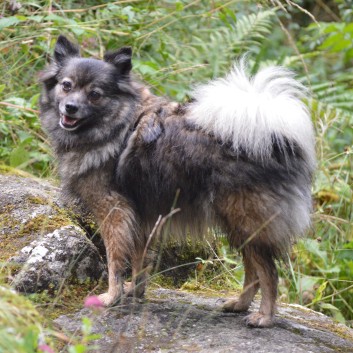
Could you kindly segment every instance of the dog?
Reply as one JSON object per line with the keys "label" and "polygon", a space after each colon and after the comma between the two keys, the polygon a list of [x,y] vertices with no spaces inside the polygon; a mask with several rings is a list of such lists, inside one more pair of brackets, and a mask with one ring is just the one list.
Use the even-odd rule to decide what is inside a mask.
{"label": "dog", "polygon": [[[212,228],[220,229],[227,236],[230,246],[241,251],[245,272],[244,288],[239,298],[227,301],[222,309],[228,312],[240,312],[247,311],[257,291],[261,289],[262,297],[259,311],[246,315],[246,324],[252,327],[269,327],[273,325],[278,281],[275,261],[284,257],[295,239],[303,234],[310,224],[311,201],[311,183],[315,168],[314,133],[309,113],[302,100],[307,92],[290,71],[280,67],[265,68],[251,78],[247,76],[244,62],[235,65],[227,76],[196,87],[189,102],[180,104],[152,94],[148,88],[133,78],[130,46],[105,54],[103,60],[81,57],[79,47],[64,36],[59,36],[55,46],[53,60],[40,76],[43,88],[40,100],[40,119],[58,159],[58,168],[64,193],[73,199],[78,199],[94,216],[99,224],[107,255],[109,289],[99,297],[106,306],[114,304],[124,295],[143,296],[147,273],[144,260],[148,238],[160,215],[167,215],[173,207],[181,210],[170,219],[170,233],[172,237],[181,237],[187,234],[193,237],[202,237]],[[132,283],[124,287],[122,275],[128,260],[132,267]]]}

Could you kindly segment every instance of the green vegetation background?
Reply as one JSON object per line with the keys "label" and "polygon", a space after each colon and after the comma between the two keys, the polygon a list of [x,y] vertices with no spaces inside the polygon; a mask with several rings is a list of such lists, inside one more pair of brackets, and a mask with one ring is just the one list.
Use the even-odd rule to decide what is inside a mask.
{"label": "green vegetation background", "polygon": [[238,0],[222,1],[174,1],[170,0],[158,1],[123,0],[117,1],[31,0],[33,1],[4,1],[0,5],[0,160],[2,164],[29,172],[37,176],[46,177],[53,175],[53,157],[38,120],[38,100],[40,88],[37,82],[38,72],[45,66],[58,34],[62,33],[81,43],[82,53],[87,56],[102,57],[105,51],[125,45],[133,46],[134,53],[134,73],[148,83],[157,94],[170,96],[179,102],[187,99],[191,86],[225,73],[236,59],[246,54],[252,71],[273,64],[292,68],[311,93],[307,102],[316,129],[318,165],[313,191],[315,205],[312,228],[307,239],[299,242],[281,270],[280,295],[282,301],[301,303],[311,308],[333,315],[337,320],[351,325],[353,318],[353,190],[352,186],[353,116],[353,0],[242,1]]}

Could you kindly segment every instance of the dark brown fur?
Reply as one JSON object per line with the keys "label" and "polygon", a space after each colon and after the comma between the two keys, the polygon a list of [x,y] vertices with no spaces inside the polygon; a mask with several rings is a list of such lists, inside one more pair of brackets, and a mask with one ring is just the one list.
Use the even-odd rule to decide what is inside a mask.
{"label": "dark brown fur", "polygon": [[[80,59],[78,48],[64,37],[59,37],[54,54],[55,60],[43,75],[44,89],[41,98],[41,118],[43,126],[48,133],[59,160],[59,168],[64,191],[70,198],[78,198],[97,218],[107,252],[109,277],[109,290],[99,298],[107,305],[115,303],[124,293],[122,274],[126,261],[131,261],[133,269],[133,280],[125,292],[143,295],[146,276],[144,257],[147,238],[159,216],[168,214],[174,202],[182,210],[172,218],[171,235],[179,238],[187,232],[191,235],[202,237],[210,226],[221,228],[227,235],[231,246],[238,248],[243,255],[245,271],[244,290],[239,299],[227,302],[223,309],[236,312],[248,310],[255,294],[261,287],[262,299],[259,312],[248,315],[246,321],[249,326],[265,327],[273,325],[278,278],[274,260],[282,257],[289,247],[293,238],[300,232],[300,216],[310,211],[310,185],[312,168],[306,160],[304,151],[291,140],[284,145],[274,140],[272,155],[265,161],[248,155],[245,149],[234,150],[229,141],[223,141],[195,125],[188,117],[189,104],[181,105],[153,95],[147,88],[132,81],[129,74],[131,66],[131,52],[126,48],[105,56],[105,61],[90,59]],[[104,92],[97,102],[87,99],[93,86]],[[77,105],[78,112],[64,119],[68,105]],[[68,78],[72,84],[70,92],[62,92],[62,81]],[[58,125],[59,119],[74,127],[72,132]]]}

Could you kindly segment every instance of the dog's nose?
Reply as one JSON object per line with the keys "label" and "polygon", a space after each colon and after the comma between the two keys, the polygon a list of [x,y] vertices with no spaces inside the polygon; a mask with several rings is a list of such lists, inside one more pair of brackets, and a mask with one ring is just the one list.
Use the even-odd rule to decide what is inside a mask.
{"label": "dog's nose", "polygon": [[77,112],[78,110],[78,106],[76,104],[72,103],[69,103],[65,104],[65,109],[68,114],[73,114]]}

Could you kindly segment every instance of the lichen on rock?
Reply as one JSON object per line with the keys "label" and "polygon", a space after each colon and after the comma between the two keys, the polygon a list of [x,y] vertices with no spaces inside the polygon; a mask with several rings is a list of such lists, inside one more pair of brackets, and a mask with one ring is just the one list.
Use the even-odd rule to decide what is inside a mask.
{"label": "lichen on rock", "polygon": [[43,235],[41,239],[35,240],[25,247],[21,249],[18,255],[9,259],[12,262],[25,264],[19,273],[15,277],[13,284],[16,289],[23,292],[34,292],[47,289],[50,284],[52,288],[58,288],[63,280],[69,280],[73,278],[79,281],[85,281],[87,277],[97,280],[101,277],[105,270],[103,261],[97,261],[100,257],[98,251],[92,243],[78,226],[69,225],[60,228],[50,233]]}
{"label": "lichen on rock", "polygon": [[68,280],[82,282],[88,279],[97,280],[105,273],[105,264],[97,249],[87,236],[84,230],[79,227],[69,216],[60,201],[60,189],[45,181],[8,174],[0,176],[0,245],[2,249],[0,256],[0,261],[10,268],[15,268],[17,272],[12,273],[13,285],[17,290],[29,293],[58,288],[63,281]]}

